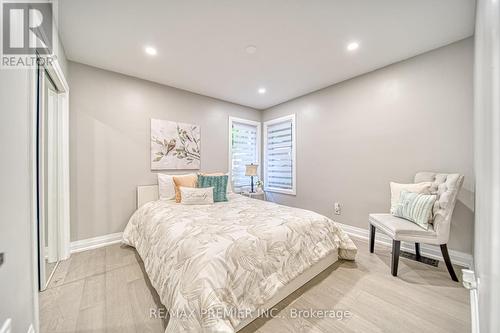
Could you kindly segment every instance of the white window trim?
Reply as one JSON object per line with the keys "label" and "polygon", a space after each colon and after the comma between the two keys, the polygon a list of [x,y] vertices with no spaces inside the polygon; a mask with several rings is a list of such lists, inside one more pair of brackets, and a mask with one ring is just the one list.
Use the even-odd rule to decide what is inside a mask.
{"label": "white window trim", "polygon": [[261,122],[240,118],[230,116],[228,120],[228,167],[229,183],[232,184],[232,128],[233,122],[241,123],[249,125],[256,126],[257,128],[257,136],[256,134],[257,142],[257,159],[256,163],[258,164],[257,173],[258,171],[258,177],[261,178],[261,142],[262,134],[261,129],[262,125]]}
{"label": "white window trim", "polygon": [[[291,195],[296,195],[296,136],[296,115],[294,114],[289,115],[274,119],[264,122],[263,127],[263,136],[264,144],[263,148],[264,156],[264,169],[263,167],[264,175],[263,179],[264,181],[264,191],[279,193]],[[290,120],[292,121],[292,173],[292,189],[290,190],[268,187],[267,184],[266,169],[267,171],[267,130],[268,126]]]}

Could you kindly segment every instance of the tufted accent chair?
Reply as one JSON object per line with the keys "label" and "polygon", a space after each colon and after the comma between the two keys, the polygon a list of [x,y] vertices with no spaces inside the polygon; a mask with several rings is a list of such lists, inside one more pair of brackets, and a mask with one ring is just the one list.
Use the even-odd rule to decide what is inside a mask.
{"label": "tufted accent chair", "polygon": [[420,252],[420,243],[439,245],[450,276],[454,281],[458,281],[449,257],[448,249],[446,245],[449,239],[451,220],[456,201],[464,179],[463,175],[457,174],[447,174],[428,172],[418,172],[414,179],[415,183],[426,182],[433,182],[432,194],[436,194],[437,198],[433,208],[433,219],[427,231],[413,223],[404,219],[388,214],[369,214],[370,234],[370,253],[374,252],[375,233],[377,229],[388,235],[393,239],[392,250],[391,272],[393,276],[397,276],[400,248],[400,241],[414,242],[417,262],[421,259]]}

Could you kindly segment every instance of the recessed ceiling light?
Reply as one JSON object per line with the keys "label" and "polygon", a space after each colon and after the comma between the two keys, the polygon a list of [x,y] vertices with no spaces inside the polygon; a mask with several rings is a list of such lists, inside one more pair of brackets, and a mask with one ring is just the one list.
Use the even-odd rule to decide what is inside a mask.
{"label": "recessed ceiling light", "polygon": [[259,87],[258,92],[260,94],[265,94],[266,92],[266,88],[262,88],[264,87],[260,88]]}
{"label": "recessed ceiling light", "polygon": [[349,51],[353,51],[359,48],[359,43],[357,42],[352,42],[347,45],[347,50]]}
{"label": "recessed ceiling light", "polygon": [[245,49],[248,54],[252,54],[256,53],[257,49],[257,47],[253,45],[250,45],[245,48],[247,49]]}
{"label": "recessed ceiling light", "polygon": [[147,47],[146,46],[145,51],[148,55],[152,55],[153,56],[157,54],[157,50],[153,47]]}

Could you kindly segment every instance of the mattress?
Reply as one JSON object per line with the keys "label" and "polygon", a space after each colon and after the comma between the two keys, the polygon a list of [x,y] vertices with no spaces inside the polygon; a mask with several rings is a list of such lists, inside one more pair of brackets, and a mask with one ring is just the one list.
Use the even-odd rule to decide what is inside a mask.
{"label": "mattress", "polygon": [[139,208],[132,216],[123,234],[123,242],[136,248],[144,263],[145,269],[162,302],[169,311],[169,322],[165,332],[215,332],[232,333],[264,304],[284,290],[289,283],[326,257],[335,254],[341,259],[354,260],[357,250],[353,242],[331,219],[310,211],[253,199],[230,193],[228,201],[207,205],[183,205],[167,200],[160,200],[147,203]]}

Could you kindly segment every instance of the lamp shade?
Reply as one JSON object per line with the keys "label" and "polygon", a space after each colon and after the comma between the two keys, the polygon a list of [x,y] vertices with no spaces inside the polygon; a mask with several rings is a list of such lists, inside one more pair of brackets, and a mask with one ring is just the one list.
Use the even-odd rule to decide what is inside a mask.
{"label": "lamp shade", "polygon": [[257,176],[257,169],[258,165],[252,164],[248,165],[246,165],[245,177],[246,176]]}

